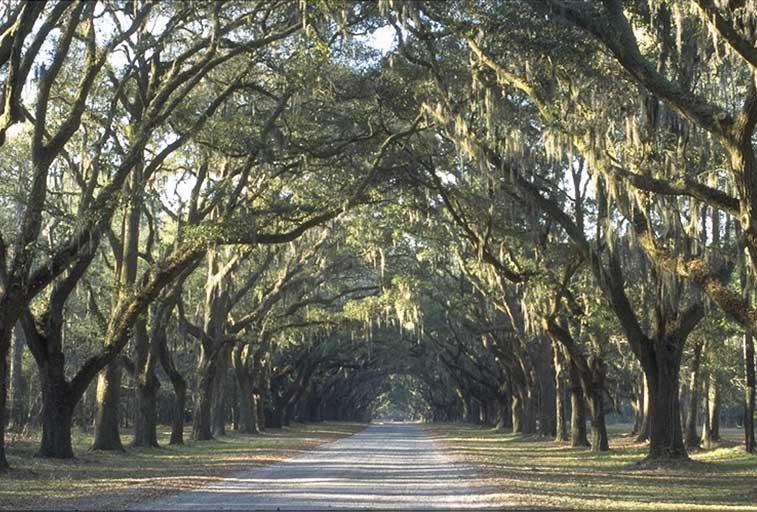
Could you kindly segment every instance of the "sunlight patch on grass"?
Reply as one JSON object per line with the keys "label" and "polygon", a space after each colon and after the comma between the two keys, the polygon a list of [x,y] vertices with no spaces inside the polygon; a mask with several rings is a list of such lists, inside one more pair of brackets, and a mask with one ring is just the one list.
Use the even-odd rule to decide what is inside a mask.
{"label": "sunlight patch on grass", "polygon": [[[163,494],[193,489],[250,467],[269,464],[294,456],[302,451],[356,433],[366,425],[354,423],[327,423],[308,425],[296,425],[282,430],[270,430],[260,435],[246,435],[233,433],[212,441],[195,442],[189,441],[184,446],[163,446],[159,448],[130,448],[124,453],[88,451],[92,441],[91,435],[76,432],[73,441],[76,460],[66,461],[37,458],[33,456],[38,447],[38,439],[18,439],[8,446],[9,461],[14,469],[0,478],[0,509],[46,509],[53,510],[77,508],[94,509],[114,509]],[[168,429],[159,432],[160,444],[168,443],[170,436]],[[131,440],[130,435],[123,435],[125,447]]]}
{"label": "sunlight patch on grass", "polygon": [[645,457],[647,447],[612,429],[611,452],[600,454],[548,440],[524,439],[519,436],[471,426],[445,424],[426,426],[428,431],[457,458],[471,462],[478,466],[485,481],[500,491],[498,498],[504,506],[531,507],[556,507],[574,509],[637,510],[757,510],[757,457],[746,454],[736,445],[736,438],[725,442],[723,447],[708,451],[697,451],[691,454],[692,461],[673,468],[646,469],[634,465]]}

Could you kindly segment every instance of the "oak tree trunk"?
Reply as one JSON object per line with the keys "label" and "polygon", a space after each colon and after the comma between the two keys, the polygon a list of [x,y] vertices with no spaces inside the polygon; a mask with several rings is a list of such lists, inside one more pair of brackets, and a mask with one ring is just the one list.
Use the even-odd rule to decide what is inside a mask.
{"label": "oak tree trunk", "polygon": [[720,415],[721,403],[720,386],[717,371],[713,370],[710,374],[708,382],[707,400],[708,400],[707,414],[709,423],[709,438],[715,442],[720,441]]}
{"label": "oak tree trunk", "polygon": [[649,437],[650,443],[648,459],[655,460],[686,459],[688,457],[684,443],[681,421],[679,393],[680,350],[664,351],[664,345],[673,345],[673,341],[658,341],[654,356],[650,360],[644,369],[646,374],[649,391]]}
{"label": "oak tree trunk", "polygon": [[512,394],[511,406],[512,428],[513,433],[524,434],[524,405],[522,395],[520,391],[517,391]]}
{"label": "oak tree trunk", "polygon": [[650,411],[649,404],[649,400],[650,398],[646,375],[642,374],[642,379],[641,388],[642,394],[640,398],[641,404],[641,423],[636,438],[636,442],[645,442],[649,440]]}
{"label": "oak tree trunk", "polygon": [[5,303],[5,296],[0,304],[0,474],[8,469],[9,465],[7,461],[5,445],[5,437],[7,417],[7,395],[8,355],[10,347],[12,332],[12,326],[15,321],[9,321],[10,306]]}
{"label": "oak tree trunk", "polygon": [[587,436],[586,421],[586,409],[583,391],[581,385],[578,370],[572,362],[568,361],[569,367],[571,402],[571,446],[576,447],[585,447],[590,446]]}
{"label": "oak tree trunk", "polygon": [[702,434],[700,442],[700,446],[705,449],[710,449],[714,447],[715,441],[712,437],[712,409],[710,401],[711,399],[711,393],[710,388],[714,379],[713,371],[709,371],[704,382],[705,389],[704,398],[703,419]]}
{"label": "oak tree trunk", "polygon": [[95,434],[92,449],[107,451],[124,451],[119,432],[119,416],[120,392],[122,373],[122,365],[120,361],[112,361],[99,373],[97,384],[95,422]]}
{"label": "oak tree trunk", "polygon": [[689,389],[689,399],[688,408],[686,416],[686,426],[685,443],[688,448],[695,448],[699,446],[699,436],[697,430],[697,415],[699,404],[700,376],[701,356],[703,347],[700,340],[695,345],[691,363]]}
{"label": "oak tree trunk", "polygon": [[14,330],[14,335],[11,350],[11,355],[9,401],[9,428],[20,430],[24,425],[26,421],[24,384],[23,379],[23,352],[25,344],[25,339],[22,327],[18,322]]}
{"label": "oak tree trunk", "polygon": [[200,359],[198,363],[198,380],[194,406],[192,440],[213,440],[211,418],[211,404],[215,366],[212,360],[208,360],[205,350],[201,349]]}
{"label": "oak tree trunk", "polygon": [[232,357],[234,372],[239,389],[239,430],[244,433],[255,434],[259,433],[256,408],[255,397],[253,391],[253,381],[245,364],[247,353],[241,346],[234,349]]}
{"label": "oak tree trunk", "polygon": [[743,337],[743,347],[745,370],[745,379],[746,383],[745,388],[744,413],[744,429],[745,441],[744,448],[749,453],[754,453],[757,449],[755,442],[755,423],[754,419],[755,411],[755,352],[753,336],[751,331],[747,330]]}
{"label": "oak tree trunk", "polygon": [[71,439],[71,434],[73,418],[74,400],[70,393],[68,385],[65,378],[63,354],[58,354],[49,358],[47,362],[40,368],[40,373],[42,393],[42,411],[41,415],[42,427],[42,436],[39,450],[36,456],[43,457],[69,459],[74,457]]}
{"label": "oak tree trunk", "polygon": [[589,396],[589,404],[591,415],[592,434],[591,435],[591,447],[593,452],[602,452],[609,451],[609,443],[606,424],[604,401],[604,397],[606,385],[606,375],[607,369],[605,364],[601,357],[596,356],[591,359],[590,365],[591,375],[591,386]]}
{"label": "oak tree trunk", "polygon": [[170,309],[165,309],[152,320],[156,323],[151,327],[151,342],[157,346],[158,356],[162,368],[168,376],[174,391],[174,398],[171,428],[171,435],[169,444],[174,445],[179,445],[184,443],[184,414],[186,402],[186,394],[187,386],[186,381],[181,374],[176,368],[169,352],[168,343],[166,332],[166,323]]}
{"label": "oak tree trunk", "polygon": [[212,429],[212,433],[214,437],[226,435],[226,404],[227,372],[228,368],[229,352],[229,348],[222,348],[215,359],[216,368],[214,372],[214,378],[212,384],[211,415]]}
{"label": "oak tree trunk", "polygon": [[565,381],[564,372],[564,358],[559,348],[555,347],[553,351],[554,353],[555,375],[554,373],[556,392],[556,435],[555,440],[560,442],[569,440],[568,425],[568,388]]}
{"label": "oak tree trunk", "polygon": [[181,377],[178,379],[171,378],[175,396],[174,401],[171,428],[171,436],[169,442],[172,445],[179,445],[184,444],[184,439],[183,435],[184,429],[184,414],[186,402],[186,381]]}
{"label": "oak tree trunk", "polygon": [[146,447],[158,447],[157,432],[157,394],[160,387],[160,383],[155,372],[155,365],[157,357],[157,340],[148,336],[147,327],[145,319],[140,317],[135,327],[134,337],[135,357],[136,366],[135,371],[135,417],[133,446]]}

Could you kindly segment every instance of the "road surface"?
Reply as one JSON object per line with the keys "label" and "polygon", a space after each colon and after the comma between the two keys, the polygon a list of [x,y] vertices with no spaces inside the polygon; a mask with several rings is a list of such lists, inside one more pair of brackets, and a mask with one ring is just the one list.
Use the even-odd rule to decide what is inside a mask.
{"label": "road surface", "polygon": [[256,510],[413,509],[466,509],[499,508],[491,504],[495,491],[478,480],[474,470],[455,461],[418,426],[413,424],[376,424],[350,437],[323,446],[288,460],[265,467],[254,468],[207,486],[139,506],[137,510]]}

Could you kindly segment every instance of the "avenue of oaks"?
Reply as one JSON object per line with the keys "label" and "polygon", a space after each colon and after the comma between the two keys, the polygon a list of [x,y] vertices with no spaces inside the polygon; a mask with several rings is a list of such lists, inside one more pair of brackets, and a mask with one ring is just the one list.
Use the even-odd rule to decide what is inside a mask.
{"label": "avenue of oaks", "polygon": [[95,450],[123,450],[122,429],[130,428],[135,446],[157,446],[158,423],[171,424],[171,443],[183,444],[188,421],[195,441],[222,436],[228,427],[251,434],[297,421],[366,420],[387,412],[430,421],[468,421],[608,451],[607,416],[630,422],[639,441],[648,441],[648,461],[656,464],[687,459],[687,450],[717,444],[722,423],[744,429],[743,449],[754,453],[757,223],[757,161],[754,148],[757,101],[757,3],[741,0],[561,0],[193,1],[8,1],[0,8],[0,468],[7,469],[5,432],[41,432],[39,457],[72,458],[72,429],[93,430]]}

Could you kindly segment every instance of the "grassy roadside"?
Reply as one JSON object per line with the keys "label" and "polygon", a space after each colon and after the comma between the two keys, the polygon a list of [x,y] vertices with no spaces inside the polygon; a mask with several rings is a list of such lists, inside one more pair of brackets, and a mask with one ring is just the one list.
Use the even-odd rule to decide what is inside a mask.
{"label": "grassy roadside", "polygon": [[[157,449],[127,449],[127,453],[88,452],[92,435],[76,433],[74,440],[74,450],[78,458],[73,461],[59,461],[33,458],[38,442],[33,439],[14,440],[9,446],[9,461],[14,470],[0,477],[0,509],[112,509],[161,495],[195,488],[239,470],[272,463],[292,456],[299,452],[352,434],[362,429],[364,425],[353,423],[323,423],[302,425],[298,424],[285,429],[268,431],[258,436],[244,435],[233,433],[214,441],[190,442],[183,446],[167,446]],[[162,445],[168,442],[170,432],[161,430],[158,437]],[[130,439],[128,434],[123,439],[126,446]]]}
{"label": "grassy roadside", "polygon": [[743,453],[736,442],[736,432],[732,432],[719,449],[691,453],[693,461],[674,468],[642,469],[633,465],[645,455],[645,447],[613,431],[610,453],[601,455],[549,441],[524,439],[519,436],[497,433],[489,429],[461,425],[435,424],[425,426],[436,441],[448,448],[452,456],[475,464],[488,484],[494,486],[497,502],[514,507],[626,510],[757,510],[757,457]]}

